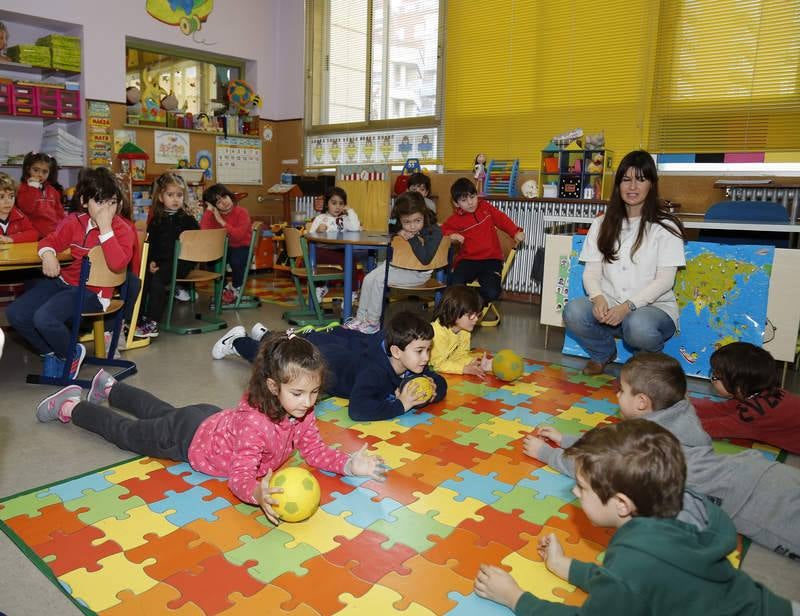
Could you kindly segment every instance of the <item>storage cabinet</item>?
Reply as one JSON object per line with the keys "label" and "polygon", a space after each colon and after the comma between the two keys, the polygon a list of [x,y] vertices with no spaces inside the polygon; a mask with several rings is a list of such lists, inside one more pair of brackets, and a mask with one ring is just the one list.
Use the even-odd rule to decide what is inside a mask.
{"label": "storage cabinet", "polygon": [[552,150],[548,149],[541,152],[539,171],[539,197],[549,198],[600,200],[610,198],[613,182],[613,151],[607,149],[597,150],[585,150],[576,145],[571,145],[564,149]]}

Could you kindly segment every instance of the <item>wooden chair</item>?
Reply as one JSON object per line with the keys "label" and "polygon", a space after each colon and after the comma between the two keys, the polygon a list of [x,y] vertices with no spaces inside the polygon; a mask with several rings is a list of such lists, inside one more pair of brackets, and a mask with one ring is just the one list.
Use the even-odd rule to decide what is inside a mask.
{"label": "wooden chair", "polygon": [[[122,322],[122,309],[127,298],[126,269],[119,273],[112,272],[107,266],[102,247],[96,246],[83,258],[78,288],[79,292],[75,296],[74,310],[71,327],[69,353],[65,359],[62,374],[58,377],[46,377],[42,375],[32,374],[27,376],[27,382],[35,384],[62,385],[77,384],[84,388],[90,387],[91,380],[75,378],[71,380],[69,373],[74,357],[76,345],[80,335],[81,319],[87,318],[92,320],[95,340],[95,357],[87,356],[83,363],[88,364],[123,368],[114,376],[118,381],[137,372],[136,364],[132,361],[120,359],[110,359],[105,356],[104,334],[105,330],[104,316],[115,314],[112,332],[112,338],[108,353],[113,358],[118,343]],[[83,313],[82,308],[85,295],[93,292],[87,289],[88,286],[103,287],[120,287],[120,297],[111,299],[109,306],[104,311]]]}
{"label": "wooden chair", "polygon": [[[501,272],[501,287],[504,282],[515,258],[517,244],[513,238],[503,231],[496,229],[504,260]],[[478,324],[487,327],[494,327],[500,324],[501,316],[494,302],[490,302],[484,309],[479,320]],[[467,285],[478,288],[480,287],[479,282],[475,281]],[[487,320],[486,316],[491,312],[495,317]]]}
{"label": "wooden chair", "polygon": [[146,230],[139,230],[137,220],[137,234],[141,249],[141,259],[138,270],[138,275],[141,282],[140,290],[135,299],[134,307],[131,318],[131,323],[128,323],[128,333],[125,343],[125,350],[129,350],[144,347],[150,344],[150,337],[138,338],[135,337],[136,324],[137,324],[144,290],[144,282],[148,267],[149,244],[146,240],[147,236]]}
{"label": "wooden chair", "polygon": [[[182,232],[176,243],[168,301],[164,330],[182,334],[202,333],[227,328],[227,322],[220,318],[222,294],[226,262],[227,242],[227,231],[223,228],[206,230],[190,230]],[[175,300],[175,289],[178,282],[193,285],[203,282],[214,282],[213,308],[213,315],[195,313],[195,319],[206,322],[205,325],[184,326],[172,324],[173,311]],[[200,264],[208,264],[214,269],[206,270],[197,268],[190,271],[185,277],[179,278],[177,274],[180,259]],[[192,288],[192,304],[194,305],[197,297]]]}
{"label": "wooden chair", "polygon": [[247,261],[248,266],[245,270],[244,276],[241,287],[241,291],[235,303],[221,306],[223,310],[234,310],[260,307],[262,303],[260,298],[256,296],[246,296],[244,293],[252,266],[254,253],[261,237],[261,229],[264,223],[260,221],[256,221],[252,223],[252,232]]}
{"label": "wooden chair", "polygon": [[[289,322],[300,325],[314,324],[321,325],[329,322],[316,297],[316,284],[336,280],[344,280],[344,271],[337,266],[328,266],[324,265],[311,268],[307,240],[303,237],[298,229],[288,226],[283,229],[285,248],[290,264],[290,270],[296,289],[299,309],[285,312],[282,317]],[[308,297],[307,301],[302,288],[301,279],[305,279]],[[298,267],[297,262],[301,257],[304,267]]]}
{"label": "wooden chair", "polygon": [[[416,286],[402,286],[389,284],[387,266],[384,277],[385,289],[384,298],[389,299],[391,290],[396,289],[405,295],[416,294],[434,293],[434,302],[438,303],[441,296],[441,291],[447,286],[445,278],[446,271],[449,265],[449,253],[451,243],[449,237],[443,237],[431,261],[426,264],[421,263],[414,253],[409,242],[399,236],[394,236],[386,258],[393,266],[405,269],[419,271],[434,270],[434,275],[423,284]],[[380,318],[383,319],[383,310]]]}

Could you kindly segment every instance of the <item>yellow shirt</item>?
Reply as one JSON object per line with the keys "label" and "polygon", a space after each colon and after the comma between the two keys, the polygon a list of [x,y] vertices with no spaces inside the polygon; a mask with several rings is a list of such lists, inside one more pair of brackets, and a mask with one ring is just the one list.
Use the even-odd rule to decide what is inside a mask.
{"label": "yellow shirt", "polygon": [[465,330],[461,330],[456,334],[449,328],[445,327],[436,320],[432,324],[434,332],[433,342],[429,364],[432,369],[440,373],[463,374],[463,368],[473,361],[474,357],[471,353],[471,333]]}

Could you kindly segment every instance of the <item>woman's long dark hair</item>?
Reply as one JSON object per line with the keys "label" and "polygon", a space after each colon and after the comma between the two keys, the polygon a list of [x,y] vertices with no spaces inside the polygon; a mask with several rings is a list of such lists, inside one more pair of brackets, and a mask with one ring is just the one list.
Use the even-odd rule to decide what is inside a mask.
{"label": "woman's long dark hair", "polygon": [[677,237],[685,240],[685,233],[682,223],[662,206],[658,191],[658,177],[655,163],[651,155],[643,150],[636,150],[629,153],[622,159],[615,174],[613,191],[597,239],[598,248],[604,256],[604,261],[609,263],[618,260],[619,238],[623,220],[627,220],[627,209],[620,193],[620,185],[623,178],[629,170],[634,169],[639,180],[646,179],[652,182],[641,211],[641,222],[636,239],[631,251],[631,258],[638,251],[649,223],[658,224]]}

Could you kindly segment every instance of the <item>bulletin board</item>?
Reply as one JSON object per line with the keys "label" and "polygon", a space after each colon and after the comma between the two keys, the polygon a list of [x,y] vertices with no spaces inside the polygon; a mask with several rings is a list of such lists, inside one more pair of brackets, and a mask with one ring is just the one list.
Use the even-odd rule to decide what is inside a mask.
{"label": "bulletin board", "polygon": [[256,185],[262,184],[262,164],[261,141],[249,138],[233,137],[216,137],[216,170],[218,181],[225,184]]}

